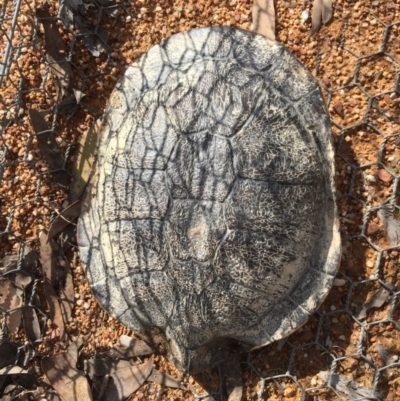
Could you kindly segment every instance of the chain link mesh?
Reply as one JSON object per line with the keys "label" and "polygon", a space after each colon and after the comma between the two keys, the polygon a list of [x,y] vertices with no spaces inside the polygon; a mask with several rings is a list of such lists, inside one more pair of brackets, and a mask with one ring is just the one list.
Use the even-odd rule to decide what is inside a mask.
{"label": "chain link mesh", "polygon": [[[278,343],[250,353],[243,363],[246,400],[378,400],[400,398],[400,315],[399,302],[400,288],[399,235],[400,217],[399,194],[400,164],[400,21],[388,23],[372,5],[366,26],[360,25],[359,40],[349,40],[350,16],[340,36],[338,47],[318,51],[314,74],[319,80],[331,114],[336,145],[337,199],[342,226],[343,242],[342,264],[332,291],[315,316],[294,334]],[[53,192],[55,174],[61,172],[69,179],[71,170],[70,155],[82,133],[101,113],[106,97],[100,102],[84,102],[71,111],[57,101],[57,91],[50,77],[51,63],[45,56],[42,31],[31,3],[24,0],[4,0],[0,10],[0,32],[3,42],[0,51],[0,250],[3,263],[0,278],[8,278],[15,283],[18,275],[31,278],[20,295],[21,300],[1,311],[0,344],[17,348],[16,359],[7,363],[25,366],[35,353],[35,345],[40,344],[48,328],[48,319],[40,292],[42,281],[33,250],[38,250],[39,232],[47,227],[67,196],[66,181],[57,180],[58,186]],[[117,66],[112,57],[112,45],[107,45],[100,24],[112,25],[115,14],[130,15],[122,2],[112,6],[105,2],[92,2],[87,15],[95,29],[84,33],[66,29],[66,57],[74,70],[75,87],[85,94],[105,86],[111,89],[117,79],[103,84],[101,77]],[[24,334],[11,324],[18,314],[26,319],[28,308],[34,309],[38,317],[41,335],[32,347]],[[54,136],[61,151],[61,162],[55,167],[44,163],[38,137],[49,132]],[[48,130],[35,131],[30,123],[27,110],[35,105],[47,112]],[[82,38],[92,36],[102,43],[105,51],[101,57],[92,53]],[[328,66],[337,62],[345,66],[347,73],[327,74]],[[207,399],[208,395],[193,392],[196,399]],[[368,36],[372,31],[375,35],[373,40]]]}

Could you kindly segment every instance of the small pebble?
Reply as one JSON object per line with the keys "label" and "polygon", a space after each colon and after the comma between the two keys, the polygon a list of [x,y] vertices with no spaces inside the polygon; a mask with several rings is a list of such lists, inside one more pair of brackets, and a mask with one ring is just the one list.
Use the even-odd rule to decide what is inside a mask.
{"label": "small pebble", "polygon": [[390,182],[392,179],[393,178],[391,174],[389,173],[384,169],[380,169],[377,173],[377,177],[382,181],[386,183]]}
{"label": "small pebble", "polygon": [[344,279],[342,279],[336,278],[334,281],[333,285],[337,287],[340,287],[346,284],[346,280]]}

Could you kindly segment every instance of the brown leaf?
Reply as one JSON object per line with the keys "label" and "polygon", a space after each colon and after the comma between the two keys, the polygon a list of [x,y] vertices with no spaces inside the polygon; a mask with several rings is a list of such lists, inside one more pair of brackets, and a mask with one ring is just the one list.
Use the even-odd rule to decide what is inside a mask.
{"label": "brown leaf", "polygon": [[75,368],[76,362],[70,354],[66,353],[62,353],[53,356],[52,358],[46,357],[42,359],[42,368],[54,389],[58,394],[62,401],[89,401],[93,399],[91,391],[87,380],[83,372]]}
{"label": "brown leaf", "polygon": [[18,346],[12,344],[8,342],[1,342],[0,345],[0,356],[1,354],[0,363],[0,369],[4,368],[5,366],[12,365],[17,362],[16,361],[18,353]]}
{"label": "brown leaf", "polygon": [[225,381],[225,385],[228,397],[228,401],[240,401],[242,398],[243,388],[242,375],[239,358],[234,354],[230,360],[225,362],[221,364],[222,379]]}
{"label": "brown leaf", "polygon": [[115,345],[109,352],[110,356],[114,358],[125,359],[129,359],[137,356],[141,356],[148,355],[154,353],[154,349],[145,342],[141,340],[134,340],[131,346],[126,348],[122,348]]}
{"label": "brown leaf", "polygon": [[81,199],[79,199],[74,202],[66,207],[63,211],[60,212],[57,216],[52,222],[49,229],[48,236],[48,240],[53,239],[53,237],[63,230],[66,226],[73,222],[79,217],[81,208]]}
{"label": "brown leaf", "polygon": [[170,388],[177,388],[185,390],[185,388],[182,383],[182,380],[180,379],[175,378],[163,372],[161,372],[153,368],[151,373],[149,377],[147,378],[147,382],[154,382]]}
{"label": "brown leaf", "polygon": [[73,167],[73,180],[70,186],[69,201],[73,202],[81,196],[89,180],[92,171],[95,158],[94,156],[98,138],[102,125],[101,121],[98,120],[87,130],[82,138]]}
{"label": "brown leaf", "polygon": [[367,316],[367,312],[372,308],[380,308],[387,300],[390,294],[390,293],[385,287],[381,287],[372,297],[370,300],[364,303],[357,315],[357,318],[361,320],[365,319]]}
{"label": "brown leaf", "polygon": [[[50,111],[44,111],[40,112],[31,108],[29,111],[29,115],[33,128],[35,132],[39,147],[45,159],[51,170],[57,170],[62,168],[64,164],[64,158],[59,146],[55,138],[54,133],[51,129],[45,118],[49,115]],[[66,187],[68,180],[68,174],[63,170],[52,172],[54,178],[59,185]]]}
{"label": "brown leaf", "polygon": [[17,287],[24,289],[32,282],[32,277],[29,276],[24,274],[17,273],[14,281]]}
{"label": "brown leaf", "polygon": [[24,306],[22,309],[23,322],[25,331],[27,336],[31,342],[35,342],[41,338],[41,330],[38,318],[36,312],[35,308],[31,306]]}
{"label": "brown leaf", "polygon": [[48,237],[43,231],[40,236],[40,259],[45,276],[48,278],[59,299],[61,309],[65,323],[67,323],[71,316],[74,302],[74,292],[72,274],[69,264],[57,243],[53,240],[48,240]]}
{"label": "brown leaf", "polygon": [[321,27],[321,23],[326,24],[332,19],[333,13],[332,4],[332,0],[314,0],[313,6],[312,21],[312,25],[311,34],[318,32]]}
{"label": "brown leaf", "polygon": [[379,209],[377,214],[379,218],[382,222],[387,232],[390,241],[392,246],[397,246],[400,240],[400,221],[397,216],[394,215],[394,209],[390,207],[383,206],[383,207]]}
{"label": "brown leaf", "polygon": [[270,0],[254,0],[252,9],[253,27],[254,32],[263,35],[272,40],[275,40],[275,13],[274,2]]}
{"label": "brown leaf", "polygon": [[50,66],[50,70],[52,74],[53,80],[57,90],[58,100],[64,97],[65,93],[70,92],[72,87],[72,71],[71,66],[66,56],[67,55],[65,43],[60,33],[56,23],[56,19],[51,16],[48,5],[44,4],[40,8],[36,9],[36,14],[39,20],[43,25],[45,36],[45,45],[46,55]]}
{"label": "brown leaf", "polygon": [[[32,280],[31,276],[36,277],[40,276],[38,268],[38,256],[37,252],[31,249],[24,243],[23,247],[20,251],[20,256],[16,255],[7,255],[1,260],[0,265],[0,271],[10,272],[7,276],[7,278],[14,282],[18,287],[23,288],[27,287]],[[13,273],[10,271],[17,270],[17,272]]]}
{"label": "brown leaf", "polygon": [[[10,365],[0,369],[0,390],[4,384],[8,376],[11,376],[15,387],[15,385],[19,385],[26,388],[31,386],[34,380],[35,380],[35,376],[26,370],[18,366],[14,365]],[[15,397],[11,397],[10,400],[15,399]],[[5,388],[4,393],[7,392]],[[11,389],[10,393],[12,391],[12,387]],[[3,398],[0,399],[3,400]]]}
{"label": "brown leaf", "polygon": [[118,370],[132,366],[136,366],[133,362],[126,360],[121,360],[113,359],[107,356],[102,357],[98,357],[87,360],[85,360],[84,365],[84,370],[87,375],[92,379],[96,377],[109,375],[114,373]]}
{"label": "brown leaf", "polygon": [[7,321],[8,329],[11,334],[15,334],[18,330],[21,324],[22,312],[21,308],[19,308],[9,313],[7,317]]}
{"label": "brown leaf", "polygon": [[87,341],[88,340],[83,337],[79,337],[77,340],[70,344],[67,350],[67,351],[76,362],[77,363],[78,362],[79,352],[82,347]]}
{"label": "brown leaf", "polygon": [[7,323],[8,329],[10,333],[15,333],[20,326],[22,313],[21,308],[19,308],[22,304],[23,291],[19,288],[11,281],[5,278],[0,278],[0,307],[5,311],[11,311],[7,316]]}
{"label": "brown leaf", "polygon": [[49,314],[52,321],[59,329],[59,334],[60,338],[64,338],[65,332],[64,322],[63,320],[62,313],[58,299],[56,293],[49,280],[47,277],[44,281],[44,293],[49,310]]}
{"label": "brown leaf", "polygon": [[18,366],[14,365],[15,366],[8,366],[1,369],[0,370],[0,376],[6,375],[5,376],[9,375],[13,375],[28,374],[30,373],[26,370]]}
{"label": "brown leaf", "polygon": [[111,380],[109,380],[107,387],[102,398],[103,401],[117,401],[126,399],[138,389],[139,389],[149,376],[153,367],[153,356],[147,362],[142,364],[124,368],[115,372],[115,373],[110,376]]}

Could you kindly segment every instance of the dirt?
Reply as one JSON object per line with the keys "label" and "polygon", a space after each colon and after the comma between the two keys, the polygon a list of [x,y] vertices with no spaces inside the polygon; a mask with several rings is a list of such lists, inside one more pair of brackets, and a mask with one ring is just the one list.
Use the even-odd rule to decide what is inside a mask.
{"label": "dirt", "polygon": [[[301,24],[302,2],[278,0],[277,5],[277,37],[319,80],[331,114],[334,140],[337,152],[336,163],[337,202],[341,223],[343,246],[338,281],[315,316],[285,341],[255,351],[243,358],[244,400],[292,401],[301,399],[327,401],[340,399],[332,388],[317,373],[327,371],[347,377],[368,389],[375,387],[384,400],[400,400],[400,368],[397,362],[400,355],[400,311],[398,299],[400,288],[400,264],[398,244],[391,244],[385,228],[377,213],[379,207],[386,202],[399,206],[400,146],[400,99],[398,74],[400,67],[400,0],[336,1],[333,21],[310,38],[310,21]],[[249,29],[251,25],[251,0],[174,0],[138,0],[126,3],[115,19],[95,9],[89,15],[94,26],[98,22],[111,33],[108,42],[112,50],[109,55],[92,56],[81,41],[59,24],[73,67],[74,85],[86,94],[78,110],[70,119],[54,111],[56,91],[45,62],[42,27],[36,32],[31,23],[33,9],[42,3],[28,0],[22,3],[13,45],[22,49],[0,89],[0,119],[5,116],[16,119],[0,129],[0,160],[5,166],[0,184],[0,255],[17,254],[22,240],[37,248],[39,232],[48,227],[53,213],[60,209],[68,194],[68,189],[57,186],[42,153],[27,114],[27,109],[50,110],[55,138],[66,159],[66,168],[70,170],[75,157],[74,150],[82,135],[102,112],[113,88],[128,66],[155,44],[174,33],[197,27],[220,24]],[[49,319],[43,341],[35,347],[44,355],[51,355],[65,349],[69,342],[78,337],[87,336],[83,357],[108,349],[122,334],[135,335],[105,313],[91,294],[78,258],[77,250],[75,246],[67,254],[73,270],[75,297],[73,316],[67,325],[68,341],[59,342]],[[218,371],[214,370],[195,377],[183,377],[188,390],[169,389],[155,384],[145,384],[130,400],[194,400],[196,395],[218,387]],[[370,308],[364,321],[357,318],[360,308],[384,285],[392,288],[386,302],[380,308]],[[176,377],[182,376],[175,367],[160,355],[156,355],[155,364],[159,369]],[[27,339],[21,328],[12,340],[22,343]],[[50,14],[57,15],[58,5],[51,0]],[[11,22],[7,18],[1,27],[7,32]],[[0,59],[4,53],[6,39],[0,46]],[[11,6],[7,5],[6,15],[11,17]],[[398,208],[394,215],[398,220],[400,213]]]}

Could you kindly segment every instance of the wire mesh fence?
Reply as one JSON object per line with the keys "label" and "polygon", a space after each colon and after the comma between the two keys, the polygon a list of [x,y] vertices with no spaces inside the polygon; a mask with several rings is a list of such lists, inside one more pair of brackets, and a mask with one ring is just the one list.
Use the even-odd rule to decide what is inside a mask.
{"label": "wire mesh fence", "polygon": [[[367,8],[354,4],[353,12],[345,15],[341,29],[313,47],[313,72],[319,81],[331,113],[336,148],[337,200],[340,216],[343,245],[341,266],[334,285],[326,301],[308,323],[287,339],[249,354],[242,362],[246,400],[394,400],[400,397],[400,321],[399,317],[400,271],[399,247],[400,229],[399,185],[400,175],[400,11],[398,2],[372,1]],[[47,228],[65,206],[74,201],[67,195],[72,175],[72,163],[79,139],[101,114],[111,91],[124,69],[143,52],[135,48],[135,38],[127,39],[129,33],[124,24],[136,18],[146,20],[151,13],[149,4],[138,2],[134,5],[111,1],[51,4],[38,12],[33,2],[22,0],[12,2],[5,0],[0,9],[0,209],[0,309],[2,313],[0,333],[0,369],[13,365],[38,374],[38,360],[56,348],[61,335],[54,327],[53,305],[46,296],[46,286],[41,265],[39,232]],[[72,229],[57,238],[57,246],[71,258],[77,258]],[[60,301],[64,316],[72,317],[73,323],[67,329],[77,335],[81,323],[72,313],[72,306]],[[13,375],[14,396],[24,390],[34,388],[36,382],[18,382]],[[122,59],[116,52],[125,39],[134,44]],[[168,394],[143,393],[144,399],[168,399]],[[209,396],[193,385],[192,397],[205,400]],[[0,394],[10,383],[10,376],[0,375]],[[221,389],[209,378],[211,390],[217,397]],[[170,32],[153,33],[155,43]],[[59,36],[59,40],[46,41],[46,35]],[[38,399],[43,395],[30,393],[28,399]],[[298,44],[289,38],[289,44],[293,51]],[[73,274],[83,280],[78,267]]]}

